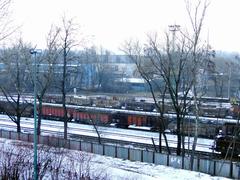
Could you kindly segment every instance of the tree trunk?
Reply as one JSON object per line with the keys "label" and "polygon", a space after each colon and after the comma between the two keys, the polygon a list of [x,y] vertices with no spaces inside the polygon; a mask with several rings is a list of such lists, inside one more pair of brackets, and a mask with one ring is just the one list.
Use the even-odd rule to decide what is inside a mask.
{"label": "tree trunk", "polygon": [[101,145],[101,139],[100,132],[98,130],[95,120],[92,118],[90,113],[89,112],[88,116],[97,134],[98,138],[99,145],[100,143]]}
{"label": "tree trunk", "polygon": [[181,126],[181,117],[180,119],[179,114],[177,114],[177,152],[176,150],[177,155],[180,155],[181,153],[181,128],[180,130]]}
{"label": "tree trunk", "polygon": [[38,116],[37,131],[37,135],[40,135],[41,133],[41,126],[42,112],[42,99],[40,98],[37,100],[39,101],[38,110]]}
{"label": "tree trunk", "polygon": [[67,140],[67,121],[64,120],[64,139]]}
{"label": "tree trunk", "polygon": [[98,141],[100,145],[101,143],[101,137],[96,125],[94,121],[93,123],[93,119],[92,121],[93,125],[98,137]]}
{"label": "tree trunk", "polygon": [[66,41],[65,41],[63,58],[64,56],[63,61],[63,69],[62,84],[62,99],[64,114],[63,120],[64,122],[64,138],[66,141],[67,137],[67,127],[68,119],[67,115],[66,100],[66,79],[67,73],[66,75],[67,68],[66,70],[67,66],[67,49],[66,51],[67,46]]}
{"label": "tree trunk", "polygon": [[63,93],[62,102],[63,100],[62,104],[63,102],[63,107],[64,115],[63,119],[64,123],[64,138],[66,141],[67,137],[67,127],[68,119],[67,114],[66,101],[66,97],[65,93]]}
{"label": "tree trunk", "polygon": [[163,134],[166,146],[168,154],[170,155],[171,153],[168,143],[166,134],[165,133],[164,131]]}
{"label": "tree trunk", "polygon": [[198,134],[198,130],[199,114],[199,108],[197,102],[198,104],[197,100],[197,96],[196,87],[194,84],[194,102],[195,108],[196,114],[195,112],[196,117],[195,122],[195,128],[194,139],[192,147],[190,162],[190,167],[191,165],[190,169],[193,170],[193,166],[194,160],[195,151],[197,143]]}
{"label": "tree trunk", "polygon": [[17,117],[17,123],[16,121],[17,128],[17,132],[20,133],[21,131],[20,121],[20,117]]}
{"label": "tree trunk", "polygon": [[160,129],[159,131],[159,153],[162,153],[162,141],[161,136],[162,138],[162,133]]}

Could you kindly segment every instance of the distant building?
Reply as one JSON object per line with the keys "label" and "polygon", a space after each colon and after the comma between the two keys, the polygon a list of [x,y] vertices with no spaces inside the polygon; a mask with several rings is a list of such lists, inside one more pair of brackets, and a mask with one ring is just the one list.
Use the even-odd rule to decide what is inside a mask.
{"label": "distant building", "polygon": [[140,78],[121,78],[123,79],[118,79],[115,81],[118,85],[119,86],[125,87],[125,89],[124,90],[129,92],[132,91],[139,92],[143,92],[148,91],[148,86],[145,81],[144,79]]}

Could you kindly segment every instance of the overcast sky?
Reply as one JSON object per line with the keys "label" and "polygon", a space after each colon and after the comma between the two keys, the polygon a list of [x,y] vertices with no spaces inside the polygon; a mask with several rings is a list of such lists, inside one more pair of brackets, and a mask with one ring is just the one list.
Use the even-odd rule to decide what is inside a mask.
{"label": "overcast sky", "polygon": [[[158,31],[163,32],[167,30],[168,26],[175,23],[180,25],[185,28],[189,22],[187,16],[184,0],[14,0],[12,7],[13,15],[16,24],[21,25],[21,33],[24,40],[32,43],[37,44],[38,48],[44,48],[46,36],[50,28],[51,24],[58,24],[63,14],[75,18],[75,22],[79,23],[84,34],[92,37],[93,42],[98,46],[102,45],[105,48],[117,53],[122,42],[132,37],[137,38],[144,39],[146,33]],[[240,0],[212,0],[208,9],[204,25],[204,33],[202,38],[207,39],[207,34],[209,34],[209,43],[217,50],[236,51],[240,52],[240,27],[239,23],[240,13]]]}

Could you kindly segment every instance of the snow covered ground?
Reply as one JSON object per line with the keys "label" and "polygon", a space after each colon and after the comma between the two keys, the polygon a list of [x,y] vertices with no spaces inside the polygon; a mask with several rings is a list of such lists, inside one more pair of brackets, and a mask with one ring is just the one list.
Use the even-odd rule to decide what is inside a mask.
{"label": "snow covered ground", "polygon": [[[77,153],[82,153],[86,156],[90,157],[90,175],[92,174],[101,173],[106,179],[121,180],[125,179],[126,180],[165,180],[176,180],[174,179],[183,180],[199,180],[197,179],[206,180],[224,180],[228,178],[220,177],[213,177],[209,175],[197,172],[193,172],[185,170],[177,169],[160,165],[156,165],[147,163],[137,162],[133,162],[126,160],[119,159],[103,156],[87,153],[76,151],[70,150],[66,150],[69,158],[69,154],[73,154],[75,157]],[[4,143],[4,147],[11,147],[16,145],[20,141],[16,141],[4,139],[0,139],[0,148]],[[67,161],[65,159],[65,167],[67,170],[75,167],[68,167]],[[44,179],[49,179],[48,177]],[[29,154],[31,153],[33,152],[29,152]]]}

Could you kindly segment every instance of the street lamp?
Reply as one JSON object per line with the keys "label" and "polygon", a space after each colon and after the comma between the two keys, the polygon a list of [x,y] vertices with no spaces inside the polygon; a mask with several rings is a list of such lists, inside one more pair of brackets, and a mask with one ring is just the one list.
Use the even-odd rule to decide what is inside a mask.
{"label": "street lamp", "polygon": [[34,55],[34,180],[37,180],[38,178],[38,172],[37,163],[38,165],[37,158],[37,114],[36,97],[36,92],[37,94],[36,89],[37,91],[36,86],[36,62],[37,54],[40,54],[41,52],[41,50],[39,49],[31,49],[30,52],[31,55]]}

